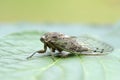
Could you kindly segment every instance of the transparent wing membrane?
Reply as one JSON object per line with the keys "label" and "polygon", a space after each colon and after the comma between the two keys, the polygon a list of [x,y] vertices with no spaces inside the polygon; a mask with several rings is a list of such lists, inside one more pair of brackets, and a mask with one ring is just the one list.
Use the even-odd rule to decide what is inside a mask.
{"label": "transparent wing membrane", "polygon": [[86,47],[90,50],[83,52],[80,53],[82,54],[97,54],[95,55],[105,54],[109,53],[113,51],[113,47],[106,43],[91,37],[85,36],[79,36],[81,37],[77,37],[76,39],[78,43],[84,47]]}

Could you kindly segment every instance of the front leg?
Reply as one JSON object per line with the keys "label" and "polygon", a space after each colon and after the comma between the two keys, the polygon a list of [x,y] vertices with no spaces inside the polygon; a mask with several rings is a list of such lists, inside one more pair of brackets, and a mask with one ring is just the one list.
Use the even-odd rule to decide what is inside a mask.
{"label": "front leg", "polygon": [[44,53],[45,53],[47,49],[47,45],[45,44],[44,43],[44,48],[45,49],[41,50],[35,52],[31,55],[27,57],[27,59],[31,58],[33,56],[37,53],[41,53],[39,54]]}

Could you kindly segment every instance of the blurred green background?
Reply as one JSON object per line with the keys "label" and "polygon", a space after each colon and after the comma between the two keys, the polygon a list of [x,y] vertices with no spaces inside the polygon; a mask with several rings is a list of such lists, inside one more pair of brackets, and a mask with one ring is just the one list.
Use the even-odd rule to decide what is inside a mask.
{"label": "blurred green background", "polygon": [[61,23],[59,22],[66,23],[99,23],[97,24],[106,23],[113,23],[119,20],[120,18],[120,0],[0,0],[0,22],[18,22],[22,21],[35,22],[44,22]]}
{"label": "blurred green background", "polygon": [[[0,0],[0,79],[3,80],[120,80],[120,24],[120,0]],[[54,63],[49,55],[48,57],[46,53],[49,53],[49,49],[44,55],[46,55],[46,56],[39,55],[41,54],[37,54],[32,58],[26,61],[26,58],[34,52],[38,50],[43,49],[43,43],[39,41],[40,37],[46,32],[60,32],[66,34],[66,35],[77,36],[83,35],[83,36],[87,35],[87,36],[95,38],[94,40],[98,39],[98,44],[100,40],[110,45],[114,48],[114,51],[109,53],[108,55],[100,56],[76,56],[64,58],[57,58],[56,56],[56,60]],[[92,43],[92,41],[89,42],[94,46],[99,45],[96,43]],[[101,44],[100,48],[105,44]]]}

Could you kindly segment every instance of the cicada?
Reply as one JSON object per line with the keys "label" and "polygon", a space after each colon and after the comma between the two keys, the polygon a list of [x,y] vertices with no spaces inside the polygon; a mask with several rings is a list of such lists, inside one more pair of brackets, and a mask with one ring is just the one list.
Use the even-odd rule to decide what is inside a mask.
{"label": "cicada", "polygon": [[56,32],[47,32],[49,33],[45,33],[40,39],[40,41],[44,44],[44,48],[43,50],[39,50],[35,52],[31,55],[28,57],[27,58],[27,59],[32,57],[34,54],[38,53],[42,54],[40,53],[45,53],[47,50],[48,47],[50,49],[52,53],[51,53],[52,56],[56,56],[53,53],[55,53],[55,51],[58,51],[57,56],[63,57],[67,57],[69,54],[73,54],[77,55],[75,54],[80,55],[78,54],[83,55],[102,55],[107,54],[113,51],[113,47],[106,43],[98,40],[94,38],[86,36],[78,36],[80,37],[73,36],[69,36],[62,33]]}

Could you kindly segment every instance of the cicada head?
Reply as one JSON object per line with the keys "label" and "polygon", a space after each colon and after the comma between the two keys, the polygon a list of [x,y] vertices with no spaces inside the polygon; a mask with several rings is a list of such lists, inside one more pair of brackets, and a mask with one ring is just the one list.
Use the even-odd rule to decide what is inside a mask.
{"label": "cicada head", "polygon": [[64,37],[65,35],[61,33],[57,32],[47,32],[49,33],[45,33],[40,39],[41,42],[46,43],[50,41],[50,42],[54,42],[59,39]]}

